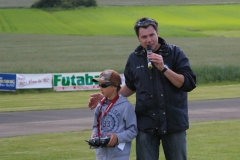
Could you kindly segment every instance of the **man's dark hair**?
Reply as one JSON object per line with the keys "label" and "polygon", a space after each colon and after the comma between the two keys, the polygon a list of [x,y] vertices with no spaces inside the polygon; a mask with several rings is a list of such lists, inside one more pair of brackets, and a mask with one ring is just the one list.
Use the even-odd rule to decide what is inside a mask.
{"label": "man's dark hair", "polygon": [[154,19],[146,18],[148,17],[144,17],[139,19],[138,19],[135,24],[134,27],[135,32],[138,37],[139,35],[139,28],[147,28],[151,25],[152,25],[154,29],[158,32],[158,24]]}

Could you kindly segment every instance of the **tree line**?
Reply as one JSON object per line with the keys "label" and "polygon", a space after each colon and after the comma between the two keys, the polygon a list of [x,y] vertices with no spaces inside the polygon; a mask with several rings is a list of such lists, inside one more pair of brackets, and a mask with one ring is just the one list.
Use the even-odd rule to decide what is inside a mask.
{"label": "tree line", "polygon": [[97,4],[96,0],[39,0],[37,1],[30,7],[35,8],[73,8],[81,6],[89,7],[93,6],[97,6]]}

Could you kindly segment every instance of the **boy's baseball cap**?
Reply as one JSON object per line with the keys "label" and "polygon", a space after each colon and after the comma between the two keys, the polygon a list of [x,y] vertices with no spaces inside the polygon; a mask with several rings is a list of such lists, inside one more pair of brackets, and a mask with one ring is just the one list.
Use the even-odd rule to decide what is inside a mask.
{"label": "boy's baseball cap", "polygon": [[121,78],[118,72],[117,72],[113,70],[107,69],[108,70],[104,70],[100,75],[99,78],[93,78],[92,81],[94,82],[98,82],[103,83],[112,82],[116,84],[117,85],[121,85],[122,81],[121,83]]}

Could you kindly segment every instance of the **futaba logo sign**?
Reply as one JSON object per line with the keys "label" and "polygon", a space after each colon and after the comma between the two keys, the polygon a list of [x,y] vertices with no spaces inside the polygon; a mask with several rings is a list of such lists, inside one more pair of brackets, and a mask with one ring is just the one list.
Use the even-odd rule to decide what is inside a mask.
{"label": "futaba logo sign", "polygon": [[92,83],[92,79],[95,78],[99,77],[99,74],[101,73],[95,72],[93,73],[95,74],[83,73],[66,74],[54,74],[53,77],[53,85],[56,86],[81,86],[92,85],[96,85],[99,83],[93,82]]}

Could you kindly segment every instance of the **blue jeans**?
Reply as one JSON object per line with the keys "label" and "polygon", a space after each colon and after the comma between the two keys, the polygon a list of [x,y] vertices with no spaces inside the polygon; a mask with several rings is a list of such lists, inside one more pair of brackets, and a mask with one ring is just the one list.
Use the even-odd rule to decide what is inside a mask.
{"label": "blue jeans", "polygon": [[136,150],[137,160],[158,160],[159,158],[159,154],[160,140],[161,140],[163,148],[164,153],[166,160],[187,160],[186,138],[186,131],[175,133],[168,134],[164,135],[159,135],[157,131],[155,131],[152,133],[147,133],[140,131],[139,131],[137,136],[136,139]]}

